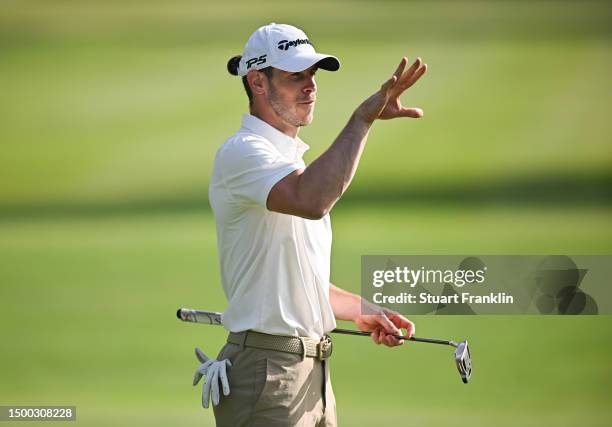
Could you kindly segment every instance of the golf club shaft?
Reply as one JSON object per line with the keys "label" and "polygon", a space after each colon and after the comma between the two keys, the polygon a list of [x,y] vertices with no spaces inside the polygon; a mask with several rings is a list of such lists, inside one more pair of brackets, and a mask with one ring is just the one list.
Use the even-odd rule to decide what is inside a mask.
{"label": "golf club shaft", "polygon": [[[177,312],[177,317],[182,321],[205,324],[215,325],[222,326],[221,313],[189,309],[185,308],[180,308]],[[448,345],[456,347],[456,343],[452,341],[424,338],[413,337],[409,338],[404,336],[396,336],[396,338],[406,340],[444,345]],[[343,329],[335,329],[331,332],[342,334],[362,336],[370,336],[372,332],[367,332]]]}
{"label": "golf club shaft", "polygon": [[[404,340],[408,340],[417,342],[434,343],[432,344],[448,345],[453,346],[452,341],[434,339],[413,337],[409,338],[405,336],[395,336],[395,338]],[[355,330],[341,329],[338,328],[331,331],[334,333],[362,336],[370,336],[372,332],[357,331]]]}

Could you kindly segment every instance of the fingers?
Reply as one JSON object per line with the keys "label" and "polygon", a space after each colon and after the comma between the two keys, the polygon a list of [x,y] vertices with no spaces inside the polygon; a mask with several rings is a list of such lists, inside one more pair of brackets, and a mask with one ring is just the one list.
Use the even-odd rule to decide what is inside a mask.
{"label": "fingers", "polygon": [[208,360],[202,364],[199,368],[198,370],[203,374],[206,375],[209,368],[216,360]]}
{"label": "fingers", "polygon": [[377,321],[384,329],[384,331],[388,334],[395,335],[399,335],[402,333],[401,332],[386,314],[384,314],[377,317]]}
{"label": "fingers", "polygon": [[394,76],[395,76],[398,81],[402,75],[404,69],[408,62],[407,58],[405,57],[403,57],[400,62],[395,72],[394,71]]}
{"label": "fingers", "polygon": [[417,58],[415,62],[401,77],[398,81],[399,83],[398,85],[402,92],[403,91],[414,85],[427,70],[428,66],[422,63],[421,58]]}
{"label": "fingers", "polygon": [[208,408],[209,406],[210,392],[209,394],[210,388],[210,380],[209,382],[210,377],[208,375],[203,385],[202,394],[202,405],[204,408]]}
{"label": "fingers", "polygon": [[418,108],[401,108],[403,109],[399,110],[398,115],[400,117],[421,118],[425,115],[422,109]]}
{"label": "fingers", "polygon": [[375,329],[371,334],[371,336],[373,340],[376,345],[380,345],[382,341],[383,334],[381,329]]}
{"label": "fingers", "polygon": [[[203,395],[202,397],[203,401],[202,403],[204,408],[208,408],[209,404],[210,397],[211,391],[212,386],[214,391],[214,384],[217,383],[217,395],[218,393],[218,369],[212,369],[211,372],[208,372],[203,388]],[[215,404],[213,399],[213,404]]]}
{"label": "fingers", "polygon": [[194,385],[196,385],[202,377],[203,375],[207,375],[202,388],[202,407],[208,408],[212,399],[213,406],[218,405],[220,398],[219,382],[221,382],[222,394],[226,396],[230,394],[230,390],[227,372],[227,368],[232,366],[231,360],[226,359],[222,361],[212,360],[208,360],[199,367],[194,376]]}
{"label": "fingers", "polygon": [[219,375],[220,369],[215,369],[212,376],[211,383],[211,395],[212,399],[211,399],[214,406],[217,406],[219,402],[220,397],[219,384]]}
{"label": "fingers", "polygon": [[400,117],[421,118],[424,114],[422,109],[418,108],[406,108],[401,105],[400,97],[402,93],[417,82],[426,72],[428,68],[427,64],[423,63],[419,56],[410,67],[404,71],[405,66],[407,65],[407,59],[403,57],[393,76],[395,80],[386,82],[383,86],[386,90],[387,101],[385,107],[377,117],[384,120]]}
{"label": "fingers", "polygon": [[[403,344],[405,340],[396,338],[396,336],[402,335],[400,329],[405,329],[406,331],[405,337],[410,338],[414,336],[416,328],[413,322],[396,312],[388,309],[384,309],[384,314],[379,317],[382,318],[386,318],[393,326],[393,328],[387,327],[383,328],[379,327],[372,333],[372,337],[375,343],[379,344],[383,343],[387,346],[392,347],[398,346]],[[378,318],[379,325],[384,327],[387,323]]]}
{"label": "fingers", "polygon": [[422,64],[422,59],[418,56],[415,61],[408,69],[403,77],[407,78],[413,75],[419,68]]}
{"label": "fingers", "polygon": [[399,94],[413,85],[427,70],[428,66],[422,62],[422,58],[417,57],[414,63],[405,71],[404,70],[408,62],[407,58],[403,57],[400,62],[393,75],[394,80],[390,79],[382,85],[383,88],[388,89],[395,86],[399,90]]}
{"label": "fingers", "polygon": [[195,373],[194,376],[193,382],[193,386],[197,385],[198,381],[199,382],[203,375],[198,369]]}
{"label": "fingers", "polygon": [[375,344],[379,345],[383,344],[389,347],[393,347],[398,346],[403,344],[404,340],[397,339],[395,336],[397,334],[390,334],[386,333],[384,329],[379,328],[372,332],[371,336]]}
{"label": "fingers", "polygon": [[199,382],[202,377],[202,376],[207,375],[208,368],[216,361],[212,360],[208,360],[198,367],[195,373],[194,378],[193,384],[194,386]]}
{"label": "fingers", "polygon": [[227,375],[227,365],[231,366],[231,361],[227,360],[223,362],[221,366],[219,375],[221,380],[222,385],[223,395],[226,396],[230,394],[230,390]]}
{"label": "fingers", "polygon": [[410,338],[414,335],[415,331],[415,324],[403,316],[399,314],[394,314],[389,316],[391,321],[399,328],[407,330],[406,337]]}
{"label": "fingers", "polygon": [[406,335],[408,338],[412,338],[415,335],[416,329],[414,322],[408,321],[409,322],[408,326],[405,327],[406,331]]}
{"label": "fingers", "polygon": [[403,57],[391,78],[384,83],[381,88],[386,91],[387,91],[392,87],[393,87],[396,82],[401,78],[402,74],[407,63],[407,58]]}
{"label": "fingers", "polygon": [[425,74],[428,68],[428,66],[427,64],[423,64],[420,68],[419,67],[410,80],[412,81],[408,87],[412,86],[417,81],[418,81],[421,76]]}
{"label": "fingers", "polygon": [[382,343],[383,342],[386,346],[391,347],[393,347],[401,345],[404,343],[404,340],[397,339],[395,336],[389,335],[384,336]]}
{"label": "fingers", "polygon": [[196,347],[195,350],[196,356],[201,363],[203,363],[209,360],[209,359],[203,352],[200,348]]}

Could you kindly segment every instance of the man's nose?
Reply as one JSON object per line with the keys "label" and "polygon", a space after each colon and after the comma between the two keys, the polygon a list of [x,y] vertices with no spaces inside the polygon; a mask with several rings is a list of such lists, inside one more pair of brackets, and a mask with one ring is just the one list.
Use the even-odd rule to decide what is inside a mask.
{"label": "man's nose", "polygon": [[312,93],[316,93],[317,88],[315,80],[313,75],[313,77],[309,79],[307,83],[304,87],[303,89],[304,93],[308,94]]}

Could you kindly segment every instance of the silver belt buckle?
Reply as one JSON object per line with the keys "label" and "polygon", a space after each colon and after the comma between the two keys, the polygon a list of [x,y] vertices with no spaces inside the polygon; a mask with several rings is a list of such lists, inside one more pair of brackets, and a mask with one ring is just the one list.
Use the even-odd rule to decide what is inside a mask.
{"label": "silver belt buckle", "polygon": [[330,357],[332,353],[333,348],[333,344],[331,339],[329,336],[325,335],[317,345],[317,358],[320,360],[324,360]]}

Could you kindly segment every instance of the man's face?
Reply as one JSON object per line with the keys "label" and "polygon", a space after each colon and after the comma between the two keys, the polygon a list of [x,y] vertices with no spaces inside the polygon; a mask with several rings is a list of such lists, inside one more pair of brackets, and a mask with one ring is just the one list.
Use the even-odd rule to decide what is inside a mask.
{"label": "man's face", "polygon": [[271,79],[269,79],[269,91],[267,95],[267,100],[273,110],[282,120],[291,125],[297,127],[308,125],[312,122],[317,89],[315,81],[316,66],[313,66],[303,71],[292,73],[273,68],[273,74]]}

